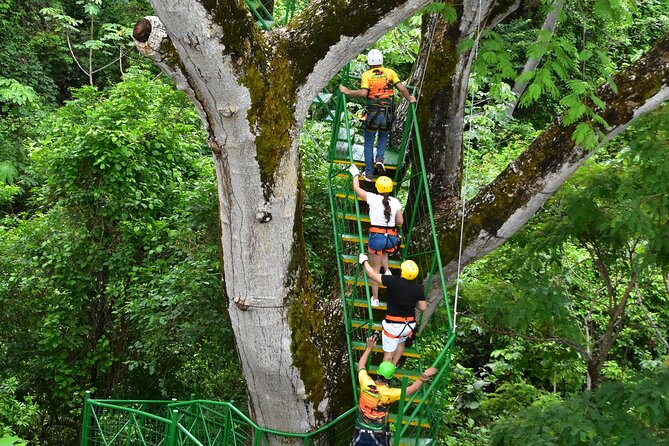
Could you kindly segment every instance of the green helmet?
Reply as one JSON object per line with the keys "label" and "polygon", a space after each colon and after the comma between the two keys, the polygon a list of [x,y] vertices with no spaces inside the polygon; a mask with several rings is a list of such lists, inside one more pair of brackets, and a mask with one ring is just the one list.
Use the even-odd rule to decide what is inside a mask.
{"label": "green helmet", "polygon": [[383,361],[379,366],[377,370],[377,374],[382,376],[388,380],[392,378],[395,372],[396,368],[390,361]]}

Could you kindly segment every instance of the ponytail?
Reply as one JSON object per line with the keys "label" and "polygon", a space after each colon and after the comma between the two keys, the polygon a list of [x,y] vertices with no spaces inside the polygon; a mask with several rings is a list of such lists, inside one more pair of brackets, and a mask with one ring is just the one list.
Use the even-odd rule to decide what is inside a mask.
{"label": "ponytail", "polygon": [[384,214],[387,224],[390,220],[391,214],[391,208],[389,202],[389,193],[386,193],[382,195],[384,197],[382,202],[384,206]]}

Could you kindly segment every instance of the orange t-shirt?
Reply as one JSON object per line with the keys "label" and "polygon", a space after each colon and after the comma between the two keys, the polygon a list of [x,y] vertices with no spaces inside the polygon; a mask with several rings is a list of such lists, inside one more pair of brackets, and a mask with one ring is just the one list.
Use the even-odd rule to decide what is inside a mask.
{"label": "orange t-shirt", "polygon": [[369,70],[363,73],[361,79],[361,89],[368,89],[367,100],[368,105],[389,105],[389,100],[394,94],[394,88],[396,84],[400,82],[398,75],[394,70],[381,66]]}
{"label": "orange t-shirt", "polygon": [[379,385],[370,377],[365,369],[361,369],[358,373],[360,387],[359,408],[356,426],[366,429],[377,430],[382,430],[387,421],[388,409],[389,405],[394,402],[399,400],[401,396],[401,389],[397,388],[391,388],[386,385]]}

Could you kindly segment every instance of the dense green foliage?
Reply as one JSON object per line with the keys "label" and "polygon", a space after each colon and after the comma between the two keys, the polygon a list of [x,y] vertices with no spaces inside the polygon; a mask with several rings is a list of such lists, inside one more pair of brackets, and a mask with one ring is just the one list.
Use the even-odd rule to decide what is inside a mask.
{"label": "dense green foliage", "polygon": [[[41,182],[32,199],[29,219],[11,215],[3,219],[0,268],[5,279],[0,288],[0,342],[5,364],[0,374],[2,380],[17,379],[22,383],[15,395],[26,395],[46,411],[48,423],[58,427],[58,432],[40,432],[40,436],[60,438],[63,445],[75,442],[78,430],[77,417],[83,390],[92,389],[97,396],[164,398],[193,392],[234,399],[241,397],[238,371],[221,288],[217,246],[216,203],[213,167],[205,147],[198,119],[186,97],[164,82],[152,80],[150,74],[132,71],[113,89],[102,93],[88,86],[75,92],[74,98],[47,119],[30,151],[34,175]],[[39,425],[22,426],[22,435],[35,437]],[[67,417],[56,424],[50,418]],[[22,325],[14,323],[20,314]]]}
{"label": "dense green foliage", "polygon": [[[0,0],[0,363],[0,445],[19,438],[33,445],[77,443],[83,391],[91,389],[96,397],[141,398],[182,398],[191,393],[214,399],[246,401],[221,285],[215,174],[199,120],[188,100],[134,52],[128,32],[133,22],[150,10],[145,0],[36,1]],[[593,157],[523,230],[496,252],[464,271],[457,346],[443,421],[442,445],[587,444],[667,444],[669,421],[667,366],[669,319],[669,158],[669,107],[663,106],[615,140]],[[596,107],[583,107],[584,98],[597,105],[592,89],[638,57],[669,27],[666,2],[653,0],[641,2],[596,1],[566,4],[554,35],[537,35],[550,1],[520,13],[484,34],[471,81],[474,101],[466,118],[467,196],[471,196],[514,159],[557,113],[568,112],[567,119],[594,115]],[[327,188],[326,152],[330,128],[328,122],[310,120],[302,133],[303,223],[309,263],[319,296],[329,298],[336,284]],[[407,79],[419,45],[421,18],[417,15],[378,42],[388,63]],[[513,120],[506,114],[512,83],[519,80],[531,81]],[[538,69],[517,79],[526,57],[543,57]],[[436,7],[449,22],[456,18],[453,7]]]}

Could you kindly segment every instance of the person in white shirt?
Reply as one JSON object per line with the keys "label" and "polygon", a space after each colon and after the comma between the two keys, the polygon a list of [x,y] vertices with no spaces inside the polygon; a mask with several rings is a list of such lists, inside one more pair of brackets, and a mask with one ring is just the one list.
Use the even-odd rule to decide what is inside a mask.
{"label": "person in white shirt", "polygon": [[[385,274],[390,274],[388,254],[393,253],[399,249],[398,226],[403,225],[403,218],[401,204],[398,199],[392,196],[393,182],[388,176],[382,176],[377,178],[375,186],[378,194],[366,191],[360,187],[359,178],[361,174],[356,165],[350,165],[349,171],[353,177],[353,188],[358,197],[369,204],[370,229],[368,243],[369,260],[371,268],[378,274],[383,266]],[[371,282],[372,296],[371,302],[372,306],[379,306],[378,296],[379,283]]]}

